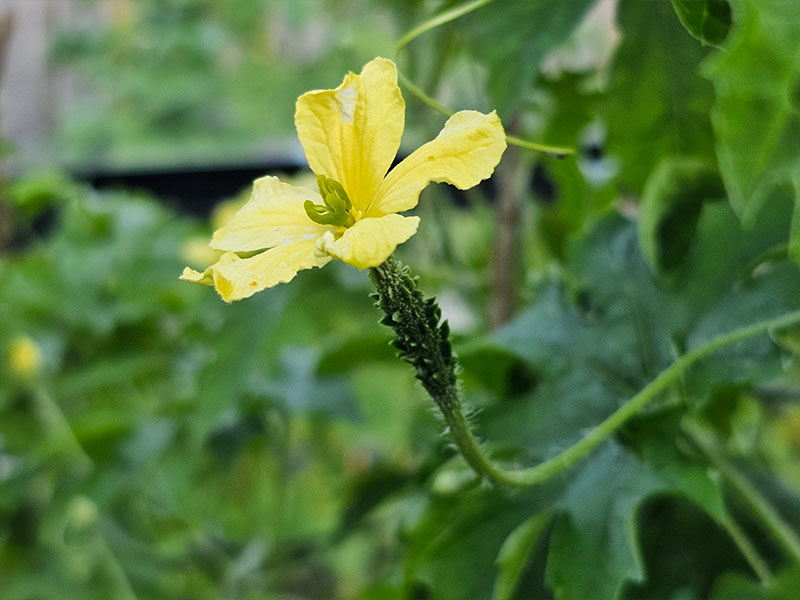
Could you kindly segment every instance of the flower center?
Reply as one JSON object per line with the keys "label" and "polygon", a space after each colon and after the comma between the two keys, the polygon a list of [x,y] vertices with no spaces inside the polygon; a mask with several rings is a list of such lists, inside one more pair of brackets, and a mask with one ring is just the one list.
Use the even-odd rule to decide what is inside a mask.
{"label": "flower center", "polygon": [[312,221],[321,224],[339,226],[347,228],[354,224],[355,220],[350,211],[352,204],[346,192],[340,183],[323,175],[317,175],[318,188],[324,204],[320,205],[314,203],[310,200],[306,200],[304,204],[305,212]]}

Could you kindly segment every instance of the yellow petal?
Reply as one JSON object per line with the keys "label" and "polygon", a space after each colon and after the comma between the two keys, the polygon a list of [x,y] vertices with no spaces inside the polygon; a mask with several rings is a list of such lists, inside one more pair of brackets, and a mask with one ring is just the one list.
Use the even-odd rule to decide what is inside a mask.
{"label": "yellow petal", "polygon": [[203,273],[199,272],[189,267],[185,267],[180,277],[180,279],[188,282],[209,285],[213,285],[213,277],[211,267],[207,268]]}
{"label": "yellow petal", "polygon": [[366,212],[366,216],[377,217],[391,213],[405,211],[417,205],[419,193],[431,182],[445,182],[462,189],[471,188],[490,176],[506,148],[505,134],[500,120],[495,111],[487,115],[474,111],[460,111],[449,118],[442,130],[436,138],[420,147],[389,172],[379,188],[373,201]]}
{"label": "yellow petal", "polygon": [[236,252],[251,252],[295,241],[316,239],[330,228],[313,222],[307,215],[302,204],[308,199],[320,205],[322,201],[317,191],[284,183],[275,177],[267,176],[254,181],[251,198],[230,220],[214,233],[211,243],[211,248]]}
{"label": "yellow petal", "polygon": [[[277,246],[253,257],[241,258],[232,252],[225,253],[216,264],[206,269],[213,281],[214,286],[224,301],[229,302],[246,298],[266,288],[291,281],[298,271],[315,267],[320,267],[329,262],[330,257],[316,253],[314,249],[316,240],[303,240]],[[189,277],[204,276],[195,272],[190,272]]]}
{"label": "yellow petal", "polygon": [[312,170],[319,175],[324,175],[342,184],[356,210],[364,212],[390,166],[398,150],[404,126],[404,103],[397,81],[397,69],[393,62],[384,58],[376,58],[363,67],[360,75],[349,73],[338,88],[331,90],[312,91],[300,96],[296,104],[295,122],[299,137]]}
{"label": "yellow petal", "polygon": [[361,269],[377,266],[386,260],[393,252],[396,246],[408,240],[417,230],[419,223],[419,217],[405,217],[395,214],[391,214],[378,218],[366,218],[359,221],[345,231],[338,240],[331,232],[327,232],[320,240],[318,244],[319,251]]}

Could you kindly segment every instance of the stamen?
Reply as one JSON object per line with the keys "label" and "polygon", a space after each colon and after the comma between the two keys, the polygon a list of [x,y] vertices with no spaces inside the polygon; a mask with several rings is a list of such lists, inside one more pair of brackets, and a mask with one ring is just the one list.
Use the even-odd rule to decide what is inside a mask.
{"label": "stamen", "polygon": [[352,204],[346,192],[340,183],[323,175],[317,175],[317,181],[320,195],[325,205],[314,204],[311,200],[305,200],[304,207],[306,213],[312,221],[322,224],[340,226],[347,228],[354,224],[355,220],[350,211]]}

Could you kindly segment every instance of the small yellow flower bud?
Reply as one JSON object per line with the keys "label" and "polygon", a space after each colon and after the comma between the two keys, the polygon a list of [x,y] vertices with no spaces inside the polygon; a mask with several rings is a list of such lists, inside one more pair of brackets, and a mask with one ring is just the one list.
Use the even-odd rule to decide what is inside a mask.
{"label": "small yellow flower bud", "polygon": [[23,378],[31,378],[35,376],[39,370],[41,365],[41,352],[39,347],[29,336],[18,336],[11,342],[8,352],[8,363],[12,372]]}

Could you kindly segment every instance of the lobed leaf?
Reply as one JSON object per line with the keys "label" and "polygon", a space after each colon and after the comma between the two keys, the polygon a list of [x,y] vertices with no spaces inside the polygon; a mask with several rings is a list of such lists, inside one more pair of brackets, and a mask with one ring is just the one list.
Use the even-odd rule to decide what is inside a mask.
{"label": "lobed leaf", "polygon": [[718,161],[731,204],[744,225],[748,228],[755,223],[768,200],[775,195],[793,197],[796,206],[791,229],[790,251],[795,261],[800,261],[800,190],[800,63],[800,46],[796,43],[800,32],[800,15],[795,2],[783,0],[733,0],[734,25],[723,51],[711,57],[703,64],[703,73],[714,85],[716,98],[711,115],[716,139]]}
{"label": "lobed leaf", "polygon": [[696,38],[707,45],[718,46],[723,42],[731,27],[732,22],[730,5],[727,0],[672,0],[672,5],[685,28]]}

